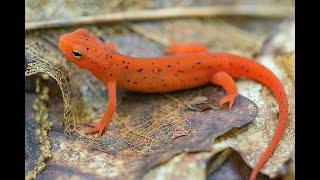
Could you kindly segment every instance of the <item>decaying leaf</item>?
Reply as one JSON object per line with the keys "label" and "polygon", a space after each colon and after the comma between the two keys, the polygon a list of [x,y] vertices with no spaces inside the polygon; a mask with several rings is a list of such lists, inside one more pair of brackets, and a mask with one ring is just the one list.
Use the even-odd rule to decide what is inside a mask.
{"label": "decaying leaf", "polygon": [[28,64],[25,74],[27,76],[33,75],[39,73],[45,73],[55,79],[59,85],[61,90],[64,101],[65,110],[64,115],[64,120],[65,132],[70,133],[74,130],[76,121],[73,110],[71,106],[71,102],[69,102],[73,100],[69,97],[71,96],[69,86],[66,81],[66,77],[56,68],[52,65],[47,62],[41,57],[40,58],[40,53],[36,53],[33,48],[25,50],[28,56],[29,54],[29,58],[33,59],[34,62]]}
{"label": "decaying leaf", "polygon": [[[243,97],[239,96],[235,102],[234,109],[230,110],[226,107],[221,110],[215,110],[213,109],[201,112],[189,111],[183,111],[182,105],[162,95],[150,95],[131,93],[126,93],[124,97],[120,98],[120,102],[117,112],[121,119],[112,122],[108,130],[100,139],[90,139],[82,136],[67,140],[61,132],[56,132],[53,137],[53,144],[60,144],[53,151],[53,162],[50,166],[66,166],[72,169],[80,169],[81,172],[92,174],[96,177],[105,177],[118,179],[124,176],[130,176],[130,179],[139,179],[150,169],[171,159],[174,155],[186,152],[210,151],[212,141],[218,136],[228,131],[234,127],[239,127],[249,122],[257,115],[257,107],[250,101]],[[187,100],[198,94],[208,97],[213,96],[219,100],[224,94],[220,88],[208,87],[206,88],[171,94],[169,95],[182,100]],[[50,173],[45,171],[43,174]],[[213,105],[217,106],[218,102]]]}
{"label": "decaying leaf", "polygon": [[[73,31],[77,27],[62,29],[57,29],[28,34],[26,44],[33,42],[40,43],[40,48],[34,47],[47,60],[69,78],[67,81],[74,97],[71,101],[70,106],[77,110],[77,133],[68,138],[62,133],[63,105],[62,100],[50,102],[50,118],[54,125],[49,135],[52,145],[52,159],[48,163],[43,173],[39,174],[38,179],[58,178],[65,179],[99,179],[103,178],[120,179],[152,179],[159,177],[166,179],[183,179],[206,178],[206,167],[214,155],[226,148],[231,147],[238,151],[247,163],[252,167],[254,161],[260,157],[261,151],[267,144],[266,136],[270,138],[273,133],[277,111],[273,97],[267,89],[260,85],[251,81],[238,80],[237,85],[241,94],[253,101],[241,96],[235,101],[235,109],[207,109],[206,103],[201,103],[204,98],[209,99],[214,96],[215,101],[210,101],[210,106],[215,107],[224,93],[220,88],[209,86],[189,91],[162,95],[144,95],[119,91],[119,105],[111,125],[102,138],[98,139],[93,136],[83,136],[82,133],[90,122],[100,120],[106,101],[105,87],[88,72],[77,68],[68,62],[56,48],[58,38],[62,33]],[[262,40],[267,37],[267,33],[254,34],[243,31],[224,20],[199,20],[193,19],[139,23],[115,26],[105,25],[84,27],[106,41],[114,41],[117,45],[117,50],[128,55],[143,57],[161,54],[164,43],[158,44],[157,39],[146,40],[144,33],[147,32],[167,41],[174,40],[181,42],[197,41],[205,43],[214,51],[227,51],[250,56],[260,49]],[[291,151],[294,144],[294,122],[290,121],[289,129],[279,151],[274,159],[280,158],[275,164],[273,159],[263,172],[271,176],[280,165],[292,155]],[[45,11],[44,19],[52,17],[67,17],[96,12],[89,8],[87,12],[78,8],[73,11],[62,6],[64,1],[59,2],[56,7]],[[257,107],[253,102],[257,103],[260,110],[256,123],[244,126],[254,118],[257,112]],[[189,103],[203,112],[189,110],[183,107]],[[42,18],[34,11],[29,16],[31,20]],[[271,69],[277,71],[278,65],[270,65],[266,64]],[[30,158],[35,154],[26,154],[26,164]],[[198,103],[192,100],[197,97],[203,97]],[[290,93],[290,108],[292,108],[291,102],[294,97]],[[234,23],[242,24],[243,20],[238,19]],[[28,134],[32,134],[32,128],[27,128]],[[34,150],[36,145],[31,143],[30,149]],[[217,140],[216,136],[228,133]],[[271,26],[260,26],[264,30]],[[288,152],[281,151],[288,146]],[[254,147],[247,142],[249,138]],[[51,6],[49,1],[44,7]],[[274,61],[275,58],[264,62]],[[279,59],[285,59],[282,55]],[[286,82],[286,78],[280,77]]]}
{"label": "decaying leaf", "polygon": [[[212,140],[228,131],[234,127],[239,127],[251,121],[257,114],[257,108],[253,102],[241,96],[238,97],[234,104],[234,106],[230,111],[226,106],[223,110],[218,108],[218,103],[224,94],[221,88],[207,86],[203,88],[163,95],[159,94],[155,95],[149,95],[126,92],[119,93],[119,102],[117,110],[117,114],[108,129],[100,139],[91,138],[76,135],[70,139],[56,133],[53,137],[53,144],[61,144],[53,150],[53,162],[50,166],[67,166],[72,169],[80,169],[81,172],[85,172],[98,177],[106,177],[118,179],[122,176],[130,174],[135,179],[143,176],[150,169],[169,160],[172,156],[185,152],[191,152],[210,151]],[[183,108],[188,102],[194,102],[195,97],[203,97],[207,99],[216,99],[210,104],[215,108],[200,112],[191,111]],[[90,121],[78,121],[78,132],[84,131]],[[72,73],[72,79],[78,79],[83,76],[79,73]],[[83,101],[90,103],[86,107],[92,106],[92,99]],[[88,82],[82,80],[83,84],[72,84],[83,86]],[[99,157],[103,159],[103,165],[98,161]],[[99,89],[99,84],[95,84],[94,88]],[[99,98],[100,101],[105,101],[106,98]],[[86,119],[92,114],[88,114],[88,116],[80,118]],[[108,166],[108,172],[104,169]],[[101,116],[103,111],[98,112]],[[100,84],[101,89],[104,87]]]}
{"label": "decaying leaf", "polygon": [[37,175],[38,174],[42,172],[46,165],[45,164],[46,161],[51,158],[51,146],[50,142],[48,138],[48,132],[51,128],[52,127],[52,123],[48,120],[48,112],[47,103],[49,99],[49,88],[46,86],[41,87],[40,83],[41,79],[47,79],[48,77],[44,75],[41,75],[43,76],[37,78],[36,89],[37,95],[36,99],[34,99],[32,107],[37,112],[35,112],[33,117],[36,121],[39,128],[35,130],[37,139],[41,153],[38,158],[37,161],[32,169],[26,173],[26,175],[25,179],[28,180],[35,179]]}

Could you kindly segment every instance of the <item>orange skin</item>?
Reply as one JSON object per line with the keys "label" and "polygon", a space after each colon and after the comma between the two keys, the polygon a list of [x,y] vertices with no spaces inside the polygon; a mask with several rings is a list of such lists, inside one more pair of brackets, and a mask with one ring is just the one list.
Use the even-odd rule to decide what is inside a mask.
{"label": "orange skin", "polygon": [[83,29],[78,30],[61,36],[59,42],[59,48],[67,58],[79,67],[87,69],[103,82],[108,89],[108,95],[109,101],[102,119],[96,124],[92,125],[92,128],[86,132],[87,134],[98,133],[101,135],[110,122],[113,113],[116,109],[116,87],[133,91],[147,93],[160,93],[169,92],[193,88],[208,84],[215,84],[223,87],[226,91],[226,95],[220,102],[220,107],[229,102],[229,108],[231,108],[234,101],[238,94],[236,86],[233,78],[246,77],[259,82],[267,87],[271,90],[277,101],[279,106],[279,116],[276,131],[270,143],[250,176],[250,180],[254,180],[261,169],[270,157],[279,143],[284,133],[288,116],[288,100],[283,86],[280,81],[269,69],[258,63],[247,58],[227,53],[210,53],[205,46],[198,44],[174,44],[163,52],[169,56],[146,58],[138,58],[126,56],[116,52],[114,43],[105,44],[96,37]]}

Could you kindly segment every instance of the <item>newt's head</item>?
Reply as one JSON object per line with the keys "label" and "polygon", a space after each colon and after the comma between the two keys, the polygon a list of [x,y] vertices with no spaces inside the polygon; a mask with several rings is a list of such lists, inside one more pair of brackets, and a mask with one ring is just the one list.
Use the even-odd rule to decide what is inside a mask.
{"label": "newt's head", "polygon": [[85,68],[91,70],[95,70],[99,66],[103,65],[105,68],[109,64],[104,57],[108,57],[108,54],[113,53],[110,49],[106,48],[105,44],[101,40],[84,29],[78,29],[72,32],[62,35],[59,40],[59,48],[68,59],[81,68]]}

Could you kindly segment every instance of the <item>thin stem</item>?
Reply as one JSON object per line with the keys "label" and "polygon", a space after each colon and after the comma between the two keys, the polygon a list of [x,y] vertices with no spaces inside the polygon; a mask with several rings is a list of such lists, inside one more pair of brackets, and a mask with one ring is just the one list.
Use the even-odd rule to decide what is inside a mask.
{"label": "thin stem", "polygon": [[201,17],[224,16],[249,16],[269,18],[282,18],[290,16],[293,11],[293,8],[286,6],[268,6],[246,5],[240,5],[235,6],[220,6],[198,7],[171,8],[165,9],[140,10],[134,11],[130,11],[114,13],[98,15],[86,16],[82,16],[73,18],[52,20],[47,21],[29,22],[25,23],[25,30],[27,31],[39,29],[61,27],[90,24],[129,21],[153,20],[158,19],[178,18],[187,17]]}

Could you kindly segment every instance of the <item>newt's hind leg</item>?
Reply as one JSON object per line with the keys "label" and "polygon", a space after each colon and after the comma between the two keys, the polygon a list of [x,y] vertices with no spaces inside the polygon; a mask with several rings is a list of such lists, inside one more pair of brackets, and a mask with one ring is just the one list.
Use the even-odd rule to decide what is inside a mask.
{"label": "newt's hind leg", "polygon": [[223,97],[220,101],[220,108],[222,108],[225,103],[229,103],[229,108],[231,108],[233,104],[234,100],[238,94],[237,89],[237,88],[233,79],[228,73],[221,71],[216,73],[215,73],[211,79],[211,83],[218,85],[223,87],[227,94],[227,95]]}
{"label": "newt's hind leg", "polygon": [[184,43],[186,44],[180,43],[172,43],[169,47],[164,50],[163,53],[169,55],[179,55],[186,54],[199,53],[203,53],[208,52],[208,50],[206,46],[202,44],[198,43]]}

